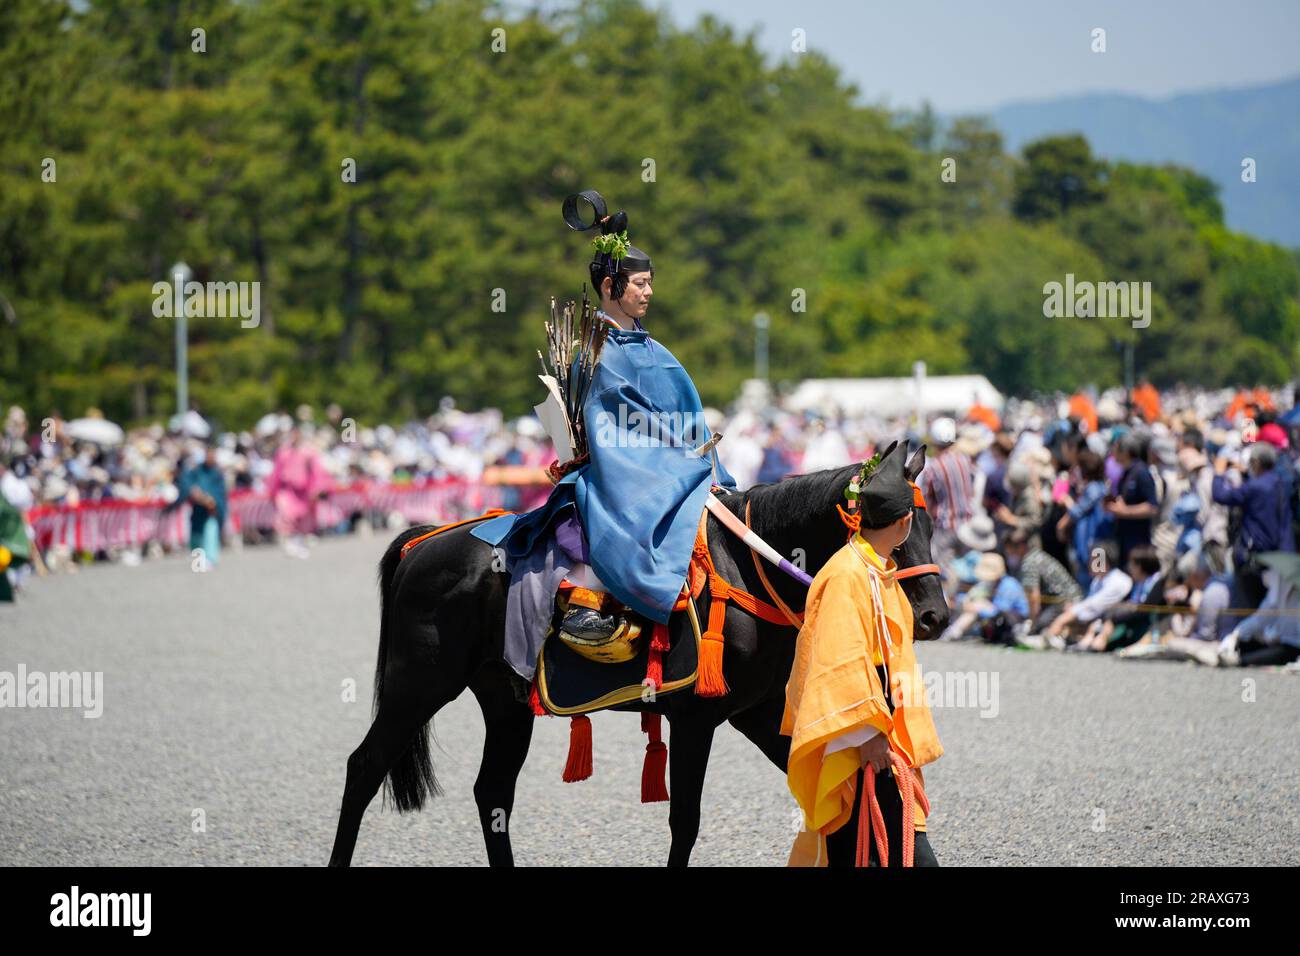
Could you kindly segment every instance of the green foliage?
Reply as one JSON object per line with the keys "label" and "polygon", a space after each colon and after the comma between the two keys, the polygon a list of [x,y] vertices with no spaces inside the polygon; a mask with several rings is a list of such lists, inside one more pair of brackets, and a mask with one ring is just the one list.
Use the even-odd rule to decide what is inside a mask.
{"label": "green foliage", "polygon": [[[652,254],[658,279],[647,327],[691,369],[707,404],[727,403],[752,371],[753,314],[770,314],[772,376],[780,381],[812,376],[907,375],[918,358],[935,374],[979,371],[1010,392],[1118,382],[1122,344],[1134,343],[1140,371],[1158,382],[1278,381],[1292,374],[1300,332],[1300,273],[1294,253],[1227,231],[1213,184],[1186,169],[1101,163],[1081,137],[1051,137],[1012,157],[987,122],[965,118],[942,130],[930,108],[904,116],[867,104],[816,51],[767,63],[754,40],[707,16],[685,30],[637,0],[580,0],[548,12],[509,13],[486,0],[195,0],[172,6],[145,0],[10,0],[0,10],[0,401],[76,416],[93,403],[121,422],[147,421],[174,412],[174,319],[153,314],[153,286],[183,259],[200,282],[260,282],[260,323],[245,329],[237,316],[189,320],[190,393],[198,407],[228,427],[245,427],[270,408],[335,401],[361,422],[429,413],[443,396],[520,415],[539,400],[536,357],[550,297],[577,298],[592,253],[589,241],[565,228],[558,213],[565,194],[594,187],[630,216],[630,241]],[[1151,281],[1156,304],[1151,327],[1137,331],[1121,320],[1044,318],[1043,286],[1072,272],[1081,279]],[[56,182],[41,180],[46,158],[58,164]],[[946,158],[955,160],[955,181],[941,178]],[[195,51],[195,27],[204,29],[206,52]]]}
{"label": "green foliage", "polygon": [[1024,150],[1024,163],[1015,174],[1014,212],[1018,217],[1031,222],[1053,219],[1071,210],[1101,201],[1105,196],[1107,170],[1105,164],[1093,158],[1088,142],[1080,135],[1050,137],[1027,145]]}
{"label": "green foliage", "polygon": [[1174,166],[1153,167],[1121,162],[1114,166],[1111,182],[1117,185],[1129,185],[1142,189],[1164,193],[1176,203],[1183,218],[1195,225],[1222,225],[1224,217],[1222,205],[1218,198],[1219,187],[1210,179],[1193,171]]}

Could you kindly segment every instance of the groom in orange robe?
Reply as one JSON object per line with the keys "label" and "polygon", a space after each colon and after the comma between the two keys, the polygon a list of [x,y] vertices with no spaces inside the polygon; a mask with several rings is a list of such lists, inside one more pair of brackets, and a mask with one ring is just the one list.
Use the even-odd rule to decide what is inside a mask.
{"label": "groom in orange robe", "polygon": [[[898,866],[904,856],[904,840],[912,841],[915,865],[938,865],[925,833],[928,808],[921,768],[944,753],[931,717],[921,671],[912,649],[913,617],[911,606],[894,575],[898,567],[889,555],[909,537],[914,493],[903,472],[906,447],[891,448],[862,484],[859,496],[860,528],[813,578],[786,696],[781,732],[792,737],[787,782],[804,815],[804,826],[791,853],[790,865],[854,866],[857,852],[864,769],[869,764],[875,771],[875,791],[884,824],[889,866]],[[900,793],[899,777],[909,775],[915,805],[906,813]],[[868,863],[879,866],[879,832],[869,844]],[[903,823],[910,816],[913,832],[903,833]]]}

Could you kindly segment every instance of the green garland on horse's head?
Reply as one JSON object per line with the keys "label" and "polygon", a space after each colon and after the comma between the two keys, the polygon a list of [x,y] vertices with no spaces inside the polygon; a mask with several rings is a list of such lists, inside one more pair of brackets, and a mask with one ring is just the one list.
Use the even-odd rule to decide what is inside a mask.
{"label": "green garland on horse's head", "polygon": [[860,495],[861,488],[865,485],[881,462],[883,456],[878,451],[863,464],[861,468],[853,477],[844,491],[844,496],[850,504],[850,511],[854,510]]}

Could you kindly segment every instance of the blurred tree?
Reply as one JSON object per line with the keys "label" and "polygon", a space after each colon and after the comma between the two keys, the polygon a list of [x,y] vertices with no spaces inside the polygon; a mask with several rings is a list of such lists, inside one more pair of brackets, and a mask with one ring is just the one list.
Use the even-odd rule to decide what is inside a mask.
{"label": "blurred tree", "polygon": [[1027,145],[1023,150],[1024,162],[1016,171],[1013,210],[1017,217],[1032,222],[1059,217],[1072,209],[1099,202],[1104,198],[1107,178],[1107,165],[1093,158],[1087,141],[1080,135],[1048,137]]}
{"label": "blurred tree", "polygon": [[979,219],[1007,215],[1011,206],[1014,164],[1004,151],[1001,134],[982,118],[969,117],[955,119],[945,135],[940,155],[955,160],[954,182],[942,182],[939,191],[943,225],[949,228],[961,228]]}

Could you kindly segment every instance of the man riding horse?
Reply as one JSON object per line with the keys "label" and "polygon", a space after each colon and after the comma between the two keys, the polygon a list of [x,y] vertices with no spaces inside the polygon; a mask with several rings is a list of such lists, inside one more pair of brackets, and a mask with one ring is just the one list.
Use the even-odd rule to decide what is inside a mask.
{"label": "man riding horse", "polygon": [[[607,214],[603,198],[592,190],[568,197],[563,210],[566,222],[577,231],[600,227],[589,275],[600,296],[601,346],[581,408],[589,452],[550,470],[556,484],[545,504],[529,513],[499,516],[472,529],[472,534],[503,552],[510,575],[504,654],[510,667],[525,680],[533,680],[539,650],[549,627],[556,591],[565,580],[573,585],[561,631],[591,646],[609,640],[626,622],[612,605],[614,600],[650,621],[666,624],[685,580],[700,520],[712,483],[734,489],[735,483],[710,446],[699,391],[677,359],[641,326],[653,294],[654,270],[648,254],[627,242],[626,213]],[[589,201],[595,213],[590,224],[578,217],[578,199]]]}

